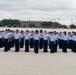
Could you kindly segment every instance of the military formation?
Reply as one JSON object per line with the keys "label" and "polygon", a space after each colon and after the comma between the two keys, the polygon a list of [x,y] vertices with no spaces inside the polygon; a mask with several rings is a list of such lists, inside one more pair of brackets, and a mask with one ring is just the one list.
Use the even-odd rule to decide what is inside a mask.
{"label": "military formation", "polygon": [[63,50],[62,51],[62,52],[67,53],[67,49],[69,49],[73,52],[76,53],[76,32],[72,31],[74,32],[65,32],[67,31],[61,32],[55,32],[57,31],[52,32],[48,32],[45,30],[44,32],[43,30],[37,31],[39,30],[31,31],[28,30],[24,31],[23,30],[21,31],[17,30],[15,31],[8,29],[7,29],[3,31],[0,31],[0,48],[4,48],[4,52],[8,52],[12,48],[14,47],[14,51],[17,52],[19,52],[21,48],[23,48],[25,52],[29,52],[32,48],[33,50],[37,55],[39,53],[39,49],[40,51],[42,48],[43,52],[43,53],[47,53],[50,48],[50,53],[56,53],[58,50],[59,49]]}

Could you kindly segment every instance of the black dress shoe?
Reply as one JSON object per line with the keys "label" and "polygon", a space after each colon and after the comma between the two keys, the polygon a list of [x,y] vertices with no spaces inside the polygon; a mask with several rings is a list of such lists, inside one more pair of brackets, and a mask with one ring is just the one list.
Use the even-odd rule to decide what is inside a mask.
{"label": "black dress shoe", "polygon": [[53,53],[55,52],[51,52],[49,53]]}
{"label": "black dress shoe", "polygon": [[47,53],[49,51],[43,51],[43,53]]}

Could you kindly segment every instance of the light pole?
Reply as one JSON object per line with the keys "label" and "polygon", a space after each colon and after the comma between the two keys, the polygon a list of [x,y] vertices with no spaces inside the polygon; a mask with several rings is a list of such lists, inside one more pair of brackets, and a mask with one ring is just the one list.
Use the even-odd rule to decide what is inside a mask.
{"label": "light pole", "polygon": [[71,19],[71,26],[73,23],[73,19]]}
{"label": "light pole", "polygon": [[58,24],[60,22],[60,18],[58,18]]}
{"label": "light pole", "polygon": [[29,25],[27,26],[30,26],[30,17],[29,20]]}

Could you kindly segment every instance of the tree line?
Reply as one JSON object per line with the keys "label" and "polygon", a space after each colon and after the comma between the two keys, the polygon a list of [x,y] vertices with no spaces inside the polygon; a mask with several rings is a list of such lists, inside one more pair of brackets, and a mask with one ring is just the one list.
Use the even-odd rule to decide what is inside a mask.
{"label": "tree line", "polygon": [[[48,22],[46,21],[44,22],[42,22],[40,26],[36,26],[34,23],[30,23],[28,26],[28,27],[33,28],[62,28],[69,29],[67,28],[76,29],[76,25],[72,24],[68,26],[67,25],[63,25],[57,22],[53,22],[49,21]],[[15,20],[11,19],[4,19],[0,21],[0,27],[27,27],[25,26],[21,26],[21,24],[20,20],[14,19]]]}

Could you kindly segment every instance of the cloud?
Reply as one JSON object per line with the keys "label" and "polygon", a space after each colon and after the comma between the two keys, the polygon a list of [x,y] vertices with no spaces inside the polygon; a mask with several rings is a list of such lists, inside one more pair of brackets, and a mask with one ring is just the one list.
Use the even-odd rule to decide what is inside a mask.
{"label": "cloud", "polygon": [[48,20],[61,18],[61,23],[66,24],[68,24],[72,18],[73,19],[75,20],[76,14],[76,1],[74,0],[62,0],[64,1],[58,0],[0,0],[0,19],[6,18],[10,18],[23,19],[27,19],[31,18],[31,20],[36,20],[34,19],[41,20]]}

